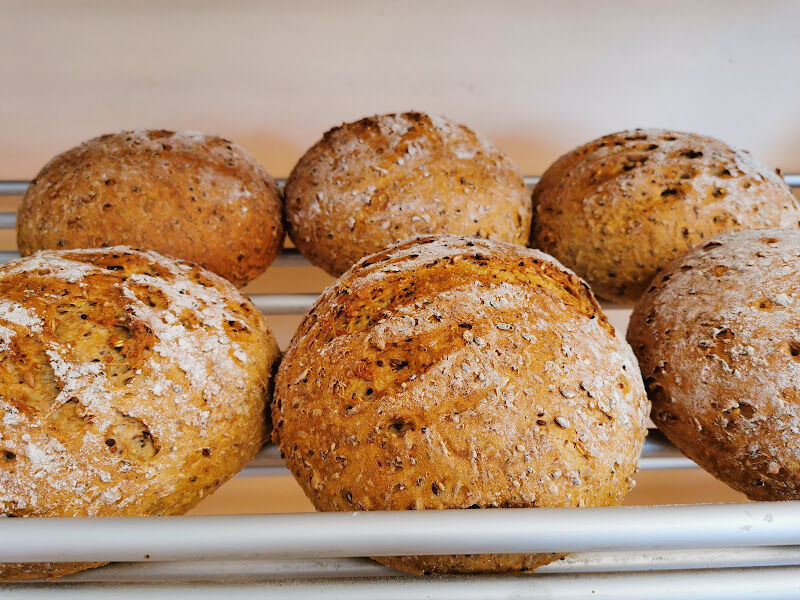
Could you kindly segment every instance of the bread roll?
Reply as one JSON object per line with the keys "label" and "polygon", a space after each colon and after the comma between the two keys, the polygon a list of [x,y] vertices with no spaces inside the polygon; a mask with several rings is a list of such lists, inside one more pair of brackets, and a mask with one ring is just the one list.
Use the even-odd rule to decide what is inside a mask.
{"label": "bread roll", "polygon": [[718,237],[670,264],[655,280],[634,310],[627,335],[640,363],[652,404],[652,420],[682,452],[719,479],[755,500],[800,500],[800,278],[800,231],[768,229],[730,233]]}
{"label": "bread roll", "polygon": [[[276,380],[276,400],[273,406],[274,439],[279,445],[292,472],[318,510],[327,511],[526,507],[574,507],[618,504],[630,488],[645,434],[646,398],[634,356],[601,312],[586,284],[545,254],[511,244],[448,235],[418,237],[363,259],[322,295],[306,317],[287,350]],[[555,554],[382,557],[376,560],[414,573],[527,571],[558,558]]]}
{"label": "bread roll", "polygon": [[[45,251],[0,267],[0,517],[176,515],[186,512],[238,471],[253,457],[267,435],[266,405],[272,369],[279,351],[262,315],[230,283],[201,268],[155,254],[116,246],[107,250]],[[0,581],[60,575],[97,565],[88,563],[0,564]]]}
{"label": "bread roll", "polygon": [[244,149],[223,138],[190,131],[139,130],[100,136],[58,155],[39,172],[22,199],[18,215],[18,247],[24,256],[41,249],[91,248],[124,245],[155,250],[166,255],[194,262],[242,286],[264,271],[283,245],[282,202],[274,180]]}
{"label": "bread roll", "polygon": [[609,300],[631,304],[641,295],[657,272],[673,259],[721,232],[769,227],[797,228],[800,221],[800,205],[780,175],[754,160],[748,153],[734,149],[715,139],[695,134],[663,130],[633,130],[608,135],[581,146],[559,158],[546,172],[533,192],[534,214],[531,245],[551,254],[586,280],[596,294]]}
{"label": "bread roll", "polygon": [[286,187],[286,217],[290,236],[297,248],[314,264],[335,276],[340,275],[358,260],[396,242],[419,234],[452,233],[526,244],[530,229],[531,205],[522,177],[508,158],[468,128],[439,117],[411,112],[373,116],[332,129],[303,156],[290,175]]}

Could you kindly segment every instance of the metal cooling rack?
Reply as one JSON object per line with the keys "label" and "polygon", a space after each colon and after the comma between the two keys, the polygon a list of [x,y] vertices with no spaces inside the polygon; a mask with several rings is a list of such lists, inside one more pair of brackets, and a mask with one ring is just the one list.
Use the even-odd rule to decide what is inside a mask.
{"label": "metal cooling rack", "polygon": [[[418,598],[447,599],[528,598],[662,599],[800,598],[800,502],[563,509],[515,509],[252,515],[217,517],[168,517],[80,519],[0,519],[0,562],[51,561],[115,561],[112,565],[47,582],[0,584],[0,598],[139,598],[144,594],[157,598],[178,593],[195,598],[334,598]],[[506,552],[573,552],[568,557],[537,570],[537,574],[413,577],[360,557],[405,554],[498,553]],[[651,430],[642,453],[641,468],[663,470],[696,467],[656,430]],[[317,297],[313,294],[252,294],[255,305],[267,315],[303,314]],[[243,472],[243,476],[288,475],[277,448],[268,444]],[[285,249],[272,266],[284,269],[309,266],[297,250]],[[22,196],[28,181],[0,181],[0,196]],[[0,229],[14,229],[16,213],[0,213]],[[786,174],[785,179],[793,189],[800,189],[800,174]],[[0,252],[0,263],[19,257],[17,252]],[[526,184],[533,185],[539,178],[526,176]]]}

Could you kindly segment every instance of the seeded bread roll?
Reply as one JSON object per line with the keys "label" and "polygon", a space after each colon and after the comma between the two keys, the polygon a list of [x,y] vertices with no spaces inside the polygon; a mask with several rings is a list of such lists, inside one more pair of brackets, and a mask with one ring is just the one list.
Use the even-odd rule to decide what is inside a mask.
{"label": "seeded bread roll", "polygon": [[[242,468],[252,458],[268,434],[266,407],[272,368],[279,352],[263,316],[230,283],[199,267],[146,252],[117,247],[110,249],[42,252],[0,267],[0,517],[175,515],[186,512]],[[0,581],[62,575],[97,565],[89,563],[0,564]]]}
{"label": "seeded bread roll", "polygon": [[92,248],[124,245],[155,250],[166,255],[194,262],[242,286],[263,272],[273,260],[283,244],[282,203],[275,181],[244,149],[223,138],[190,131],[139,130],[105,135],[90,140],[55,157],[40,171],[24,195],[19,209],[17,231],[18,247],[24,256],[41,249]]}
{"label": "seeded bread roll", "polygon": [[657,272],[671,260],[718,234],[726,231],[772,227],[797,228],[800,221],[800,205],[780,175],[754,160],[750,155],[707,136],[663,130],[633,130],[608,135],[581,146],[559,158],[546,172],[533,192],[534,216],[530,245],[551,254],[586,280],[598,296],[630,305],[639,298]]}
{"label": "seeded bread roll", "polygon": [[526,244],[530,229],[531,205],[523,180],[514,164],[503,154],[468,128],[440,117],[414,112],[373,116],[333,128],[303,156],[290,175],[285,189],[287,222],[290,236],[297,248],[314,264],[335,276],[340,275],[361,258],[402,240],[421,234],[452,233]]}
{"label": "seeded bread roll", "polygon": [[669,265],[656,279],[634,309],[627,336],[638,357],[652,404],[652,420],[682,452],[716,477],[754,500],[800,500],[800,299],[800,231],[771,229],[730,233],[716,238]]}
{"label": "seeded bread roll", "polygon": [[[322,295],[306,317],[287,350],[276,380],[276,401],[273,405],[274,438],[294,475],[318,510],[327,511],[526,507],[568,507],[618,504],[631,486],[643,441],[648,407],[638,367],[628,345],[616,336],[585,283],[545,254],[511,244],[448,235],[413,238],[362,260]],[[414,573],[527,571],[557,558],[556,554],[381,557],[376,560]]]}

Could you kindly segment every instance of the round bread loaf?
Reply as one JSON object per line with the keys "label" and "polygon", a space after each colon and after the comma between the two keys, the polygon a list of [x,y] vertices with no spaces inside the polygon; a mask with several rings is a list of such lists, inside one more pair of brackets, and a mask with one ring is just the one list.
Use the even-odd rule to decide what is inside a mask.
{"label": "round bread loaf", "polygon": [[[616,336],[585,283],[545,254],[512,244],[447,235],[411,239],[362,260],[322,295],[301,325],[289,347],[276,380],[276,400],[273,404],[274,439],[286,456],[287,464],[317,509],[326,511],[528,507],[574,507],[618,504],[632,485],[645,433],[647,401],[635,358],[627,344]],[[412,572],[493,572],[529,570],[558,558],[556,554],[381,557],[378,561]]]}
{"label": "round bread loaf", "polygon": [[369,117],[331,129],[303,156],[290,175],[285,190],[287,222],[290,236],[297,248],[314,264],[335,276],[340,275],[361,258],[402,240],[421,234],[451,233],[525,244],[530,231],[531,205],[523,180],[514,164],[503,154],[468,128],[440,117],[410,112]]}
{"label": "round bread loaf", "polygon": [[797,228],[800,221],[800,205],[780,176],[754,160],[748,153],[734,149],[715,139],[695,134],[661,130],[637,130],[608,135],[581,146],[559,158],[546,172],[533,192],[534,216],[530,245],[551,254],[586,280],[598,296],[629,305],[639,298],[657,272],[671,260],[718,234],[726,231],[772,227]]}
{"label": "round bread loaf", "polygon": [[[104,250],[49,251],[0,266],[0,517],[174,515],[187,511],[238,471],[254,456],[268,434],[267,402],[273,365],[279,351],[262,315],[230,283],[201,268],[156,254],[117,247]],[[97,565],[92,563],[0,564],[0,581],[60,575]]]}
{"label": "round bread loaf", "polygon": [[670,264],[656,279],[634,309],[627,336],[638,357],[652,404],[652,420],[682,452],[721,480],[755,500],[800,500],[800,230],[765,229],[730,233],[718,237]]}
{"label": "round bread loaf", "polygon": [[58,155],[43,168],[29,186],[19,208],[17,230],[18,246],[23,255],[44,249],[95,248],[122,245],[155,250],[166,255],[194,262],[242,286],[263,272],[273,260],[283,244],[282,203],[275,181],[244,149],[223,138],[190,131],[139,130],[100,136]]}

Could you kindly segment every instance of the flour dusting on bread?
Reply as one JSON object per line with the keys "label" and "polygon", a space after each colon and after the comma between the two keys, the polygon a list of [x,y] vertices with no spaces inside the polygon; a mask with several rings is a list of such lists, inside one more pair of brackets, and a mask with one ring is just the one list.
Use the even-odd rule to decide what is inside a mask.
{"label": "flour dusting on bread", "polygon": [[[618,503],[631,486],[645,432],[646,400],[638,368],[630,348],[616,334],[584,283],[546,254],[511,244],[450,235],[416,237],[364,258],[322,294],[297,331],[279,370],[273,407],[274,436],[296,478],[318,510],[381,510],[602,505]],[[384,558],[378,560],[413,571],[467,572],[530,569],[558,557],[550,555]]]}
{"label": "flour dusting on bread", "polygon": [[[103,250],[44,251],[0,267],[0,516],[88,516],[181,514],[243,467],[264,441],[267,425],[264,417],[272,365],[279,353],[262,315],[230,283],[204,269],[150,252],[115,246]],[[49,572],[40,565],[0,565],[0,579]]]}
{"label": "flour dusting on bread", "polygon": [[628,337],[640,361],[653,403],[653,420],[689,456],[730,485],[754,499],[800,499],[800,319],[800,280],[797,273],[800,262],[800,230],[763,229],[737,232],[717,237],[672,263],[658,275],[632,314]]}
{"label": "flour dusting on bread", "polygon": [[760,163],[747,153],[708,136],[666,130],[648,129],[623,131],[591,141],[560,157],[545,173],[533,192],[535,217],[530,244],[552,254],[587,280],[597,294],[603,298],[629,304],[639,298],[657,272],[671,260],[723,232],[768,227],[797,228],[800,221],[800,204],[779,174]]}
{"label": "flour dusting on bread", "polygon": [[522,177],[508,158],[468,128],[443,118],[419,113],[404,113],[373,116],[332,129],[304,155],[291,174],[286,186],[287,214],[292,239],[309,260],[333,274],[340,274],[360,258],[403,239],[426,233],[455,233],[524,244],[530,226],[531,204]]}
{"label": "flour dusting on bread", "polygon": [[[151,249],[204,266],[240,286],[257,276],[273,261],[283,244],[282,201],[275,181],[253,157],[230,140],[196,131],[134,130],[99,136],[57,155],[37,174],[23,197],[18,213],[17,247],[24,256],[45,249],[96,248],[122,245]],[[66,268],[58,270],[62,278],[77,280],[81,272]]]}

